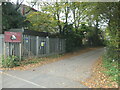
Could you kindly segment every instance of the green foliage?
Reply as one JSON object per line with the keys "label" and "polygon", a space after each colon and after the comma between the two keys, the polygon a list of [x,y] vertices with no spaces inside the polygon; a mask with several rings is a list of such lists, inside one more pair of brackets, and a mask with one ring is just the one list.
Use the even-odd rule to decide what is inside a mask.
{"label": "green foliage", "polygon": [[67,45],[66,50],[67,52],[71,51],[75,49],[75,46],[77,48],[82,46],[82,39],[84,36],[82,31],[76,32],[75,29],[72,24],[68,25],[67,24],[65,25],[63,31],[64,29],[64,33],[63,37],[66,38],[66,47]]}
{"label": "green foliage", "polygon": [[[31,23],[33,25],[28,28],[31,28],[33,30],[43,31],[50,32],[55,31],[61,34],[61,36],[66,38],[66,43],[67,47],[69,50],[74,47],[78,47],[82,46],[82,39],[85,38],[89,39],[89,43],[93,43],[92,45],[96,46],[100,45],[102,41],[100,40],[99,33],[100,29],[97,28],[99,27],[98,22],[100,21],[99,17],[100,13],[98,11],[97,15],[95,15],[94,10],[96,10],[97,6],[96,7],[97,3],[90,3],[72,2],[58,2],[54,3],[44,3],[43,2],[44,6],[42,6],[42,11],[40,12],[33,13],[27,16],[27,21],[28,19]],[[89,28],[90,25],[92,26],[92,24],[96,24],[91,28],[93,29]],[[86,25],[91,22],[95,22],[89,25]],[[84,32],[87,32],[86,37],[85,36]],[[96,18],[93,19],[93,17],[94,17]],[[80,23],[83,22],[84,20],[84,23]],[[91,11],[93,13],[90,13]],[[68,43],[71,42],[71,44]],[[91,18],[89,18],[90,16]],[[90,12],[89,11],[90,9]],[[53,19],[50,19],[51,18]],[[89,19],[91,20],[88,20]]]}
{"label": "green foliage", "polygon": [[119,83],[118,77],[120,76],[119,71],[119,67],[118,69],[119,64],[117,60],[116,62],[115,60],[111,58],[106,55],[104,55],[103,60],[103,67],[107,68],[106,69],[106,71],[104,71],[105,74],[109,76],[111,80],[116,82]]}
{"label": "green foliage", "polygon": [[20,12],[15,10],[15,5],[11,4],[13,3],[8,2],[4,2],[2,5],[2,16],[3,14],[2,19],[2,26],[4,30],[7,30],[13,28],[20,28],[24,26],[24,21],[25,17],[23,17],[20,13]]}
{"label": "green foliage", "polygon": [[44,13],[40,12],[33,12],[28,15],[27,16],[26,20],[30,22],[32,24],[29,25],[29,29],[32,30],[44,32],[51,32],[55,33],[56,31],[56,20],[54,20],[52,16],[49,14]]}
{"label": "green foliage", "polygon": [[106,54],[108,57],[109,58],[116,60],[114,61],[119,61],[120,59],[120,55],[119,57],[120,54],[118,49],[117,51],[117,48],[111,46],[110,48],[110,46],[106,48]]}
{"label": "green foliage", "polygon": [[[108,3],[89,3],[92,5],[90,10],[88,12],[92,14],[90,15],[94,15],[93,20],[102,21],[107,24],[107,27],[104,33],[105,33],[105,37],[104,35],[106,42],[107,50],[106,54],[107,53],[108,58],[110,58],[116,60],[120,60],[119,58],[120,58],[119,52],[120,44],[120,39],[119,37],[120,33],[119,28],[120,30],[120,16],[119,18],[120,14],[120,2],[110,2]],[[96,25],[97,27],[97,24]]]}
{"label": "green foliage", "polygon": [[16,56],[12,56],[4,57],[3,55],[2,60],[2,67],[7,68],[11,68],[15,66],[19,66],[19,60]]}
{"label": "green foliage", "polygon": [[87,32],[86,38],[88,39],[88,45],[91,46],[103,46],[103,40],[101,36],[102,36],[101,30],[97,30],[97,31],[96,33],[96,28],[94,27],[88,27]]}
{"label": "green foliage", "polygon": [[118,82],[118,76],[120,75],[119,72],[118,63],[120,59],[120,55],[119,51],[120,45],[119,47],[120,41],[119,43],[120,39],[119,37],[120,33],[119,31],[120,25],[120,16],[119,18],[120,14],[120,2],[111,2],[107,3],[93,3],[91,7],[90,13],[94,15],[93,20],[103,21],[103,22],[108,24],[106,30],[105,29],[105,34],[104,38],[105,36],[106,45],[106,49],[105,56],[103,58],[103,63],[104,67],[108,70],[105,71],[106,74],[110,76],[111,80]]}

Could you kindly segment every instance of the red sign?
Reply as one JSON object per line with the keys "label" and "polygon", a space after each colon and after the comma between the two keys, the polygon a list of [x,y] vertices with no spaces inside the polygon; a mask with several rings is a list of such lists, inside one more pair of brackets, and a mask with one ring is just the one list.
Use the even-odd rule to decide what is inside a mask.
{"label": "red sign", "polygon": [[22,33],[18,32],[5,32],[5,42],[21,42],[22,40]]}

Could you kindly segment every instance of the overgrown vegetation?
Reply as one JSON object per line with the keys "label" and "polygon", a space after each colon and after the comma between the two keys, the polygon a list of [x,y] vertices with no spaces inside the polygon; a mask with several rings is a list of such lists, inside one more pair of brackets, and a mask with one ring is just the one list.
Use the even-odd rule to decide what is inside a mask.
{"label": "overgrown vegetation", "polygon": [[120,64],[119,65],[118,61],[116,61],[108,56],[106,55],[104,55],[103,58],[103,67],[107,68],[106,69],[106,70],[102,72],[109,76],[111,80],[116,82],[119,83],[119,79],[118,79],[120,75],[119,74],[119,67],[118,67]]}
{"label": "overgrown vegetation", "polygon": [[119,75],[120,71],[119,73],[120,70],[118,66],[119,66],[119,63],[118,63],[120,59],[120,51],[119,53],[120,49],[120,41],[119,43],[120,39],[119,37],[120,33],[120,30],[119,32],[120,26],[120,22],[119,24],[120,20],[120,17],[119,19],[120,15],[120,2],[116,3],[112,3],[106,4],[108,8],[109,6],[110,12],[111,13],[107,13],[105,14],[109,16],[105,18],[109,19],[108,26],[106,29],[105,34],[106,34],[105,38],[106,36],[105,41],[106,39],[106,50],[105,55],[103,59],[104,63],[103,61],[104,66],[107,70],[105,73],[110,76],[111,80],[116,81],[118,83],[119,83],[119,79],[120,73]]}
{"label": "overgrown vegetation", "polygon": [[21,60],[19,60],[19,58],[15,56],[11,55],[13,56],[10,56],[6,57],[2,56],[2,67],[5,68],[11,68],[20,66],[24,66],[27,65],[40,63],[41,61],[45,61],[44,62],[48,60],[49,59],[53,59],[61,57],[63,55],[54,55],[46,57],[36,58],[32,58]]}
{"label": "overgrown vegetation", "polygon": [[19,57],[14,56],[10,56],[6,57],[2,56],[2,67],[5,68],[11,68],[17,66],[21,65],[20,64],[20,62],[18,58]]}

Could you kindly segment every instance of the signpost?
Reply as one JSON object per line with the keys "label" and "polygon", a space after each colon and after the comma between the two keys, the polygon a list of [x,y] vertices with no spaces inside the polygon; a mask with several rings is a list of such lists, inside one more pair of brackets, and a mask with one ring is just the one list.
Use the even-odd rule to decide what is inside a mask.
{"label": "signpost", "polygon": [[5,42],[13,42],[11,43],[15,42],[19,42],[20,43],[22,39],[22,33],[18,32],[5,32]]}
{"label": "signpost", "polygon": [[[19,55],[21,61],[21,47],[22,37],[22,33],[20,32],[5,32],[4,35],[5,33],[5,38],[4,39],[5,43],[13,43],[11,44],[15,43],[19,43],[19,52],[20,50]],[[4,43],[4,45],[6,49],[6,45]],[[12,52],[14,48],[14,47],[13,45]],[[6,51],[5,49],[4,52]],[[13,56],[13,53],[12,54]]]}

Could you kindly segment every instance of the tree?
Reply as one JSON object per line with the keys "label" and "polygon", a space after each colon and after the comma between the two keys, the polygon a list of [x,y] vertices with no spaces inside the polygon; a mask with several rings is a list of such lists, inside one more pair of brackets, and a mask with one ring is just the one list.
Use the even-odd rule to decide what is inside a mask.
{"label": "tree", "polygon": [[[120,28],[120,2],[110,2],[108,3],[93,3],[95,4],[91,6],[93,7],[91,10],[92,13],[95,12],[93,15],[95,16],[95,20],[104,21],[106,24],[107,22],[107,27],[105,33],[106,33],[105,35],[107,43],[107,49],[108,47],[107,51],[107,54],[110,59],[111,57],[111,60],[119,60],[119,53],[118,51],[120,47],[119,42],[120,38],[119,37],[120,33],[119,35],[120,31],[119,32]],[[97,19],[96,17],[97,15]]]}
{"label": "tree", "polygon": [[3,30],[7,30],[13,28],[20,28],[24,26],[24,21],[25,17],[22,16],[21,13],[15,10],[15,5],[11,4],[13,3],[8,2],[4,2],[2,5],[3,9],[2,7],[3,11],[2,9],[3,13],[2,11],[2,17],[3,15],[2,19],[3,23],[2,21],[3,25],[2,26],[3,28]]}
{"label": "tree", "polygon": [[43,32],[57,33],[56,26],[56,22],[58,21],[54,20],[54,18],[49,14],[48,14],[40,12],[33,12],[28,15],[27,16],[26,20],[30,22],[29,29],[32,30]]}
{"label": "tree", "polygon": [[62,34],[63,32],[63,26],[64,24],[61,20],[61,13],[63,12],[62,7],[63,9],[63,3],[55,2],[56,3],[51,4],[53,3],[46,3],[48,4],[44,3],[43,2],[44,6],[42,8],[42,12],[48,13],[54,17],[54,20],[58,21],[56,22],[58,29],[59,33]]}

